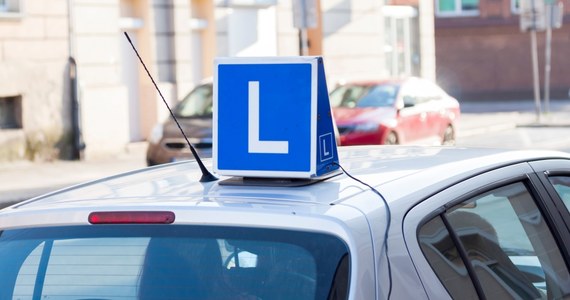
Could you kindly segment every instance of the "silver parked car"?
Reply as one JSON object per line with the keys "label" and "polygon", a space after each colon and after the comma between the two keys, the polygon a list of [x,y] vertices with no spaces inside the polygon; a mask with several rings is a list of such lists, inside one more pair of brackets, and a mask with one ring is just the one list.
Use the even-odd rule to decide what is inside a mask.
{"label": "silver parked car", "polygon": [[230,184],[226,181],[198,182],[202,175],[193,160],[148,168],[72,187],[20,203],[0,211],[0,299],[451,299],[565,299],[570,297],[570,154],[555,152],[533,152],[429,147],[357,146],[339,150],[340,163],[347,173],[301,186],[289,187],[270,181],[263,186]]}

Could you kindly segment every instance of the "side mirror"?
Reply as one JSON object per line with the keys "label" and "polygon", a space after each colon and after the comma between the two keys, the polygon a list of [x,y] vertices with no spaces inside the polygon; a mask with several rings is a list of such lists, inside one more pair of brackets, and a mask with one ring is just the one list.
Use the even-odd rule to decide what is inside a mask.
{"label": "side mirror", "polygon": [[415,98],[411,96],[403,96],[403,98],[404,108],[413,107],[415,104]]}

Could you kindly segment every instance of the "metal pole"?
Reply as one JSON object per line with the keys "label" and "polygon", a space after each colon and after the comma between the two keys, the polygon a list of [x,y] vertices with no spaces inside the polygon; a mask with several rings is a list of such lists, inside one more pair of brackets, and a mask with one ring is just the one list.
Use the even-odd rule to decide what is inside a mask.
{"label": "metal pole", "polygon": [[552,32],[552,28],[551,24],[553,9],[554,6],[548,3],[546,11],[546,34],[545,57],[545,66],[544,93],[545,107],[545,111],[548,115],[549,111],[550,89],[551,58],[551,54]]}
{"label": "metal pole", "polygon": [[300,42],[300,55],[303,56],[309,56],[308,41],[307,29],[303,28],[299,30]]}
{"label": "metal pole", "polygon": [[538,65],[537,42],[536,34],[536,30],[530,30],[531,40],[531,47],[533,70],[533,79],[534,93],[536,112],[536,122],[540,122],[541,109],[540,98],[539,74]]}
{"label": "metal pole", "polygon": [[78,87],[77,64],[74,56],[75,54],[75,41],[73,0],[67,0],[68,16],[68,72],[70,104],[70,118],[71,122],[70,127],[71,135],[72,141],[71,139],[70,159],[75,160],[81,160],[83,155],[83,151],[85,147],[81,132],[81,121],[78,91]]}

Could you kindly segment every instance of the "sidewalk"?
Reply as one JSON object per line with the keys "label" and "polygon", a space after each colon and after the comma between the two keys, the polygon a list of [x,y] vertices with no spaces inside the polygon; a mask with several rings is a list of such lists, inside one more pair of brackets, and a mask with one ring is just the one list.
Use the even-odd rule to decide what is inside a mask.
{"label": "sidewalk", "polygon": [[[126,151],[118,156],[102,159],[83,161],[61,161],[36,163],[27,161],[0,164],[0,207],[75,184],[145,167],[145,159],[146,143],[138,143],[128,147]],[[477,103],[473,102],[462,103],[462,113],[461,120],[458,126],[458,138],[484,134],[490,132],[510,129],[520,126],[553,126],[570,127],[570,100],[551,101],[551,114],[542,116],[541,123],[536,123],[536,116],[533,101],[520,101],[486,102]]]}
{"label": "sidewalk", "polygon": [[66,161],[42,162],[21,161],[9,163],[0,164],[0,208],[4,206],[8,203],[12,203],[26,199],[72,185],[112,175],[146,167],[145,157],[146,143],[138,143],[129,146],[125,152],[114,157],[110,157],[83,161]]}
{"label": "sidewalk", "polygon": [[458,126],[458,138],[477,135],[520,127],[570,127],[570,99],[568,99],[550,101],[550,108],[548,113],[542,112],[537,119],[535,104],[533,100],[503,101],[489,102],[491,101],[461,103],[462,114],[460,122]]}

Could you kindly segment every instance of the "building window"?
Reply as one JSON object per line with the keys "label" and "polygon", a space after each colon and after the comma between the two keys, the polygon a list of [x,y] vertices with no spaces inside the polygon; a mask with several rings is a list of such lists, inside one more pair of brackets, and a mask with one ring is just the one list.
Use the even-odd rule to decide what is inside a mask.
{"label": "building window", "polygon": [[516,14],[520,14],[520,1],[518,0],[511,0],[511,9],[512,13]]}
{"label": "building window", "polygon": [[479,14],[479,0],[436,0],[436,12],[437,16],[441,17],[452,16],[474,16]]}
{"label": "building window", "polygon": [[0,97],[0,129],[22,129],[22,105],[21,96],[13,96],[11,97]]}
{"label": "building window", "polygon": [[21,11],[21,0],[0,0],[0,15],[4,16],[7,15],[15,15],[15,14],[19,15]]}

